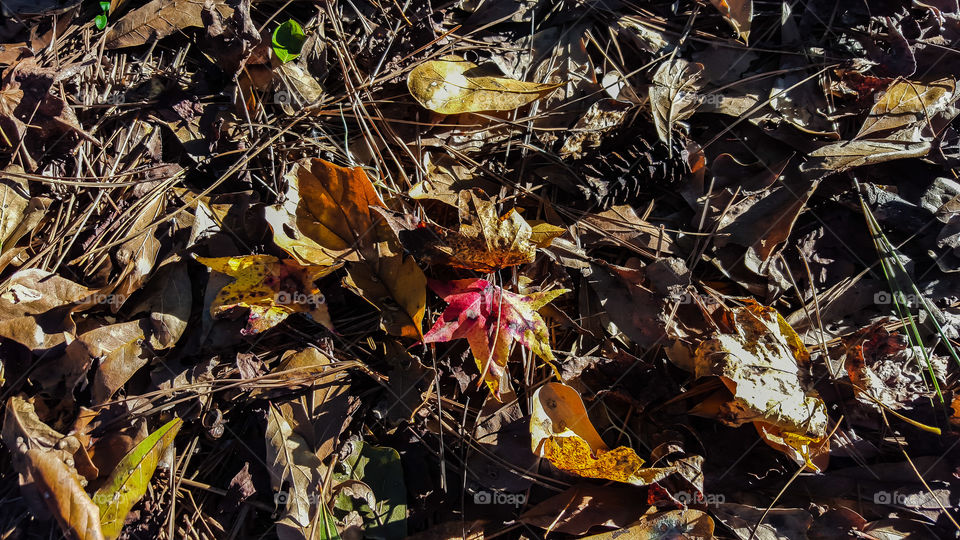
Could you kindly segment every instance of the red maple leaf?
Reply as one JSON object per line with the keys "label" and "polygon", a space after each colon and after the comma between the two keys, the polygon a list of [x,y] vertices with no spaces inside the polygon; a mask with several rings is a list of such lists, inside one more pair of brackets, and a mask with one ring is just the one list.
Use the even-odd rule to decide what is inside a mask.
{"label": "red maple leaf", "polygon": [[498,399],[503,388],[509,388],[509,380],[506,368],[511,343],[515,340],[532,351],[545,361],[552,362],[554,358],[549,344],[547,326],[537,311],[567,290],[561,289],[524,295],[507,291],[482,279],[465,279],[447,282],[427,281],[430,288],[444,299],[449,305],[424,338],[424,343],[443,342],[463,338],[467,338],[475,360],[484,380]]}

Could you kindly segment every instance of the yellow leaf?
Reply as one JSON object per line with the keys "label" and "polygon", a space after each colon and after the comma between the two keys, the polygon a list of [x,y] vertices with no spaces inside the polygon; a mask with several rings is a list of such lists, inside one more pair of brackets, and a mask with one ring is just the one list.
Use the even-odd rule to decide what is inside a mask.
{"label": "yellow leaf", "polygon": [[455,56],[448,56],[439,60],[424,62],[413,69],[408,76],[408,88],[412,96],[427,109],[443,114],[455,114],[484,111],[510,111],[545,96],[561,85],[556,85],[526,82],[498,76],[491,76],[478,65]]}
{"label": "yellow leaf", "polygon": [[335,268],[322,266],[303,266],[292,260],[281,260],[269,255],[248,255],[244,256],[211,258],[197,257],[198,261],[214,270],[228,275],[237,279],[219,292],[211,306],[211,316],[218,317],[236,308],[246,308],[250,310],[248,324],[242,333],[253,334],[262,332],[280,323],[292,313],[307,313],[316,322],[332,329],[332,324],[322,295],[314,284],[315,280],[331,272]]}
{"label": "yellow leaf", "polygon": [[566,233],[566,229],[548,223],[544,221],[536,220],[527,222],[531,225],[531,232],[530,241],[538,247],[543,248],[549,247],[553,239],[557,238]]}
{"label": "yellow leaf", "polygon": [[630,448],[621,446],[611,450],[605,444],[587,416],[587,412],[580,397],[574,389],[561,383],[547,383],[534,393],[531,414],[531,446],[534,453],[546,458],[559,469],[584,477],[611,480],[641,486],[656,482],[675,472],[674,467],[660,468],[644,468],[642,459]]}

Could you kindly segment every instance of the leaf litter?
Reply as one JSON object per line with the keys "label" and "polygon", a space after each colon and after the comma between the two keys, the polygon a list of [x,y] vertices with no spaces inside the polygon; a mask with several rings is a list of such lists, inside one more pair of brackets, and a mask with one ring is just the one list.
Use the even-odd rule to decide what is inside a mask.
{"label": "leaf litter", "polygon": [[960,88],[960,10],[956,2],[802,3],[727,0],[631,3],[528,0],[288,3],[268,1],[122,0],[97,4],[8,3],[0,29],[0,382],[3,404],[0,528],[14,537],[123,538],[946,538],[957,534],[960,336]]}

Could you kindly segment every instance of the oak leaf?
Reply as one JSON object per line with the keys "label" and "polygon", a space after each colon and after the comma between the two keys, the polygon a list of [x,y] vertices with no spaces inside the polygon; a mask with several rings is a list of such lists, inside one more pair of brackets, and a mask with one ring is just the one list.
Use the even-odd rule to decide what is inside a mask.
{"label": "oak leaf", "polygon": [[548,340],[548,333],[546,324],[537,311],[568,290],[560,289],[523,295],[509,292],[483,279],[465,279],[448,282],[428,281],[429,286],[449,304],[447,308],[424,338],[424,343],[445,342],[466,337],[483,379],[497,398],[509,385],[509,376],[506,368],[511,342],[516,341],[547,362],[552,362],[554,358]]}
{"label": "oak leaf", "polygon": [[331,272],[334,268],[325,266],[303,266],[292,260],[281,260],[269,255],[248,255],[244,256],[209,258],[197,257],[198,261],[216,271],[237,278],[218,293],[210,308],[211,316],[218,317],[237,308],[249,308],[248,324],[242,333],[246,335],[257,334],[277,325],[293,313],[305,313],[318,323],[332,330],[332,325],[323,296],[314,284],[315,280]]}
{"label": "oak leaf", "polygon": [[561,85],[526,82],[499,76],[493,76],[476,64],[456,56],[446,56],[441,59],[422,63],[415,67],[408,76],[407,85],[412,96],[425,108],[441,114],[455,114],[484,111],[510,111],[547,95]]}

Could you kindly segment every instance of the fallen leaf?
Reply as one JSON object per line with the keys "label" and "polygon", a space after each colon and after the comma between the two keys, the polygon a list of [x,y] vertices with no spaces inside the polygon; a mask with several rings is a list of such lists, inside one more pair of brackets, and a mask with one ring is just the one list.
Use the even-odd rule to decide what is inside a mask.
{"label": "fallen leaf", "polygon": [[155,265],[160,246],[160,242],[156,236],[157,226],[149,227],[165,210],[165,191],[157,191],[147,200],[139,210],[137,216],[127,229],[126,234],[138,234],[117,248],[115,258],[121,270],[114,282],[114,286],[100,291],[107,296],[112,313],[117,313],[128,297],[141,288]]}
{"label": "fallen leaf", "polygon": [[266,440],[266,455],[269,466],[271,484],[275,490],[282,490],[283,486],[287,486],[287,490],[281,491],[284,495],[279,501],[284,504],[285,510],[282,518],[288,518],[301,528],[310,527],[317,504],[323,505],[318,496],[321,492],[321,475],[324,468],[323,464],[301,436],[295,433],[290,422],[275,405],[269,403],[267,415]]}
{"label": "fallen leaf", "polygon": [[149,323],[145,318],[103,327],[84,333],[67,347],[67,354],[84,354],[92,364],[93,359],[100,359],[91,389],[92,405],[100,405],[110,399],[138,370],[149,362],[152,356],[144,350],[143,344],[149,331]]}
{"label": "fallen leaf", "polygon": [[[537,247],[533,242],[533,231],[531,226],[514,208],[499,217],[493,203],[478,196],[471,191],[464,190],[459,193],[458,201],[460,224],[457,232],[437,227],[419,227],[413,231],[406,231],[402,239],[415,255],[420,255],[421,260],[434,264],[440,264],[487,273],[511,266],[534,262]],[[548,243],[552,238],[549,234],[557,232],[542,226],[538,238]],[[565,231],[560,228],[559,235]]]}
{"label": "fallen leaf", "polygon": [[187,265],[178,255],[174,255],[163,262],[143,288],[144,292],[147,296],[131,309],[132,314],[148,312],[152,330],[149,334],[150,345],[157,350],[167,349],[176,345],[186,329],[192,308],[192,284],[187,269]]}
{"label": "fallen leaf", "polygon": [[101,523],[100,510],[83,489],[80,477],[53,453],[35,449],[26,450],[26,459],[29,464],[29,470],[34,484],[50,513],[56,520],[65,534],[79,540],[100,540],[106,537],[101,531]]}
{"label": "fallen leaf", "polygon": [[[205,2],[198,0],[153,0],[141,7],[128,13],[113,25],[105,36],[105,48],[113,49],[143,45],[152,40],[158,40],[182,29],[193,27],[203,28],[204,24],[201,15]],[[233,11],[223,0],[216,0],[214,4],[223,17],[229,17]]]}
{"label": "fallen leaf", "polygon": [[707,513],[692,509],[685,510],[672,510],[664,512],[660,512],[645,516],[632,525],[615,531],[583,537],[584,540],[673,540],[677,539],[704,540],[712,539],[715,525],[712,519]]}
{"label": "fallen leaf", "polygon": [[482,279],[466,279],[447,282],[429,281],[429,286],[449,304],[444,312],[424,338],[424,343],[445,342],[461,338],[467,338],[475,360],[484,380],[495,396],[499,397],[501,390],[509,389],[509,374],[506,368],[511,343],[515,340],[548,363],[552,363],[554,359],[549,343],[546,324],[537,311],[567,290],[561,289],[524,295],[508,292]]}
{"label": "fallen leaf", "polygon": [[289,184],[286,202],[268,214],[277,244],[300,259],[309,261],[339,259],[351,261],[344,283],[382,312],[381,325],[389,334],[415,338],[422,337],[421,325],[426,303],[426,278],[414,259],[404,255],[398,239],[374,207],[385,208],[364,170],[359,167],[341,167],[321,159],[302,160],[287,177]]}
{"label": "fallen leaf", "polygon": [[485,111],[510,111],[547,95],[561,85],[525,82],[500,76],[493,76],[476,64],[456,56],[446,56],[439,60],[427,61],[416,66],[408,75],[407,86],[412,96],[425,108],[441,114],[456,114]]}
{"label": "fallen leaf", "polygon": [[753,9],[752,0],[709,0],[744,42],[748,43],[749,34],[753,17]]}
{"label": "fallen leaf", "polygon": [[636,487],[624,485],[611,485],[599,486],[591,484],[581,483],[570,488],[541,502],[521,515],[519,519],[523,523],[558,533],[577,535],[583,535],[596,526],[615,527],[619,528],[626,527],[640,519],[648,509],[646,505],[638,504],[638,497],[644,497],[644,493]]}
{"label": "fallen leaf", "polygon": [[926,156],[932,145],[924,140],[919,142],[880,140],[854,140],[834,143],[823,146],[808,154],[809,159],[800,166],[801,170],[808,174],[821,175],[834,172],[841,172],[856,167],[867,165],[874,165],[893,160]]}
{"label": "fallen leaf", "polygon": [[331,272],[333,268],[322,266],[303,266],[292,260],[281,260],[269,255],[247,255],[239,257],[197,258],[199,262],[218,272],[234,277],[236,280],[220,290],[210,309],[211,316],[218,317],[236,308],[249,309],[248,324],[242,332],[246,335],[257,334],[277,325],[293,313],[305,313],[318,323],[332,329],[324,298],[314,284],[315,280]]}
{"label": "fallen leaf", "polygon": [[93,498],[100,510],[101,527],[105,538],[110,539],[120,536],[127,515],[133,507],[146,493],[157,466],[162,456],[173,443],[176,435],[184,423],[180,418],[174,418],[149,435],[124,457],[110,475],[107,481],[95,494]]}
{"label": "fallen leaf", "polygon": [[874,138],[880,133],[884,133],[888,139],[908,141],[922,141],[921,133],[931,119],[957,99],[960,95],[956,91],[956,81],[951,78],[943,78],[929,83],[925,83],[902,80],[896,80],[882,92],[878,94],[876,100],[855,139]]}
{"label": "fallen leaf", "polygon": [[642,468],[644,462],[633,449],[623,446],[611,449],[605,444],[589,419],[581,398],[572,387],[559,383],[548,383],[534,391],[530,416],[531,448],[536,455],[547,458],[552,464],[563,471],[583,477],[611,480],[641,486],[660,481],[676,471],[673,467],[659,468]]}
{"label": "fallen leaf", "polygon": [[80,307],[80,302],[89,299],[94,295],[94,291],[50,272],[38,269],[26,269],[17,272],[7,280],[6,284],[0,291],[0,336],[11,339],[35,351],[44,351],[60,346],[65,342],[66,336],[75,333],[75,326],[71,314]]}
{"label": "fallen leaf", "polygon": [[672,152],[672,132],[675,124],[691,116],[699,104],[699,92],[704,83],[701,79],[703,68],[702,64],[690,62],[683,59],[671,57],[660,65],[654,74],[649,93],[654,122],[660,138]]}
{"label": "fallen leaf", "polygon": [[720,312],[722,332],[717,332],[713,338],[701,342],[696,350],[694,361],[696,377],[718,376],[725,386],[690,413],[714,417],[731,427],[753,422],[767,443],[791,457],[800,464],[817,471],[823,467],[828,456],[827,426],[829,420],[825,405],[809,382],[804,382],[803,366],[809,361],[809,353],[796,333],[774,309],[749,301],[746,306]]}
{"label": "fallen leaf", "polygon": [[[19,174],[23,174],[23,169],[16,165],[9,165],[6,173],[20,173],[5,175],[0,181],[0,252],[9,248],[8,241],[22,220],[30,202],[30,191],[26,180]],[[4,99],[0,96],[0,102]],[[0,114],[3,114],[1,109]]]}
{"label": "fallen leaf", "polygon": [[[404,481],[404,472],[398,452],[392,448],[375,446],[359,441],[352,441],[347,444],[349,451],[344,459],[340,460],[333,474],[334,482],[341,484],[335,490],[340,489],[340,493],[334,498],[334,509],[345,512],[358,512],[362,518],[364,536],[383,538],[387,540],[400,540],[407,537],[407,518],[406,489]],[[363,484],[365,496],[361,497],[351,496],[343,487],[344,483],[353,487],[355,482]]]}

